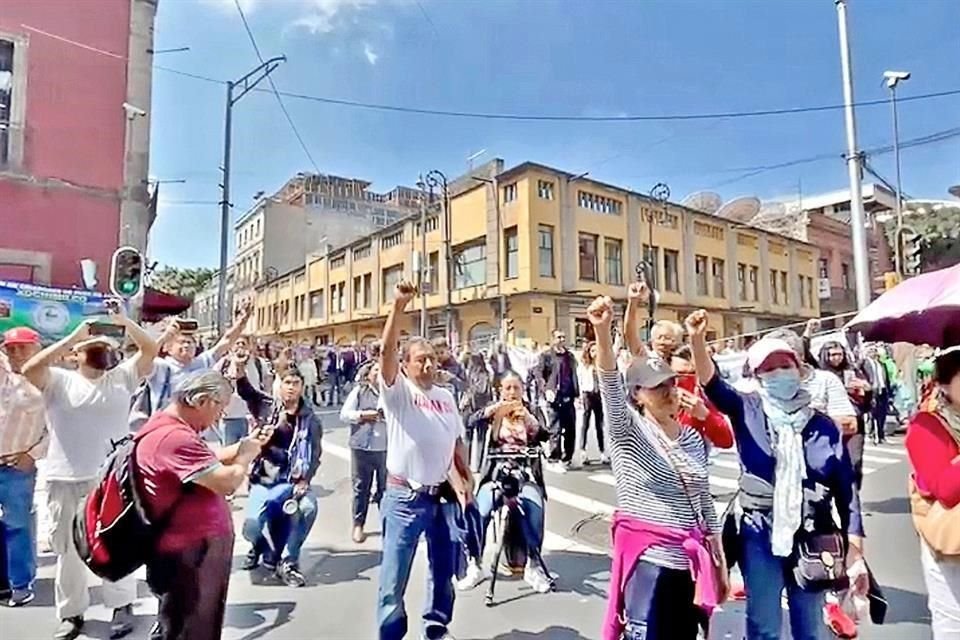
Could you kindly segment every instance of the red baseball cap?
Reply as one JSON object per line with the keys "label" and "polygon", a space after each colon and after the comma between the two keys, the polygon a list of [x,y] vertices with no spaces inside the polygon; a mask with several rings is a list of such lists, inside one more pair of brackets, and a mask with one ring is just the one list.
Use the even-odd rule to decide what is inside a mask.
{"label": "red baseball cap", "polygon": [[7,330],[3,335],[3,346],[30,344],[40,344],[41,340],[40,335],[34,330],[28,327],[18,327]]}

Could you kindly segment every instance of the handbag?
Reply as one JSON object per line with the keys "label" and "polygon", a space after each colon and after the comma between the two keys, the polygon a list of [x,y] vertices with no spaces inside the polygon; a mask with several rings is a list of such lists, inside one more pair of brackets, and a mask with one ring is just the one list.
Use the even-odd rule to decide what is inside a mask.
{"label": "handbag", "polygon": [[793,573],[797,585],[805,592],[826,590],[841,591],[849,588],[849,580],[846,570],[846,545],[843,535],[838,532],[821,534],[804,534],[798,538],[794,554],[795,558]]}
{"label": "handbag", "polygon": [[[913,473],[909,479],[909,490],[911,513],[914,526],[919,535],[935,554],[943,556],[960,556],[960,506],[948,508],[935,499],[923,495],[920,491]],[[938,420],[943,428],[960,448],[960,440],[938,414],[932,413]]]}

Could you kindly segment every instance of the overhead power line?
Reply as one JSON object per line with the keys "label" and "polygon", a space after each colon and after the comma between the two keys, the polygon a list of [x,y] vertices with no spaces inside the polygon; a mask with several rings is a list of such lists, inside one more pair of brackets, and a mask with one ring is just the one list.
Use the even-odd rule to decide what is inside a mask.
{"label": "overhead power line", "polygon": [[[321,172],[290,114],[272,77],[268,74],[266,78],[277,100],[278,104],[307,158],[317,173]],[[237,9],[244,27],[256,54],[256,55],[262,65],[266,62],[262,55],[253,33],[249,25],[239,0],[234,0]]]}

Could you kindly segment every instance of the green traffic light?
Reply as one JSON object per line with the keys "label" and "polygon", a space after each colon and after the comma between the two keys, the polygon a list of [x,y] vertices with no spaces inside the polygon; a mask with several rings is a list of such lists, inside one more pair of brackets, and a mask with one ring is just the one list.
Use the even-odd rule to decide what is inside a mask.
{"label": "green traffic light", "polygon": [[136,283],[131,281],[126,281],[121,286],[121,290],[125,293],[133,293],[136,289]]}

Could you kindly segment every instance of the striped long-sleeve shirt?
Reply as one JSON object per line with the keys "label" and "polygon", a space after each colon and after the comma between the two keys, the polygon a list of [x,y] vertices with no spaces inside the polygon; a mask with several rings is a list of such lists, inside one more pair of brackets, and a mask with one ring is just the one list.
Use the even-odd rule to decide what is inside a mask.
{"label": "striped long-sleeve shirt", "polygon": [[[670,441],[657,426],[628,406],[623,383],[619,373],[599,370],[601,397],[609,434],[612,467],[616,482],[617,509],[644,522],[688,530],[696,528],[702,522],[715,535],[720,529],[715,506],[710,492],[706,449],[700,435],[693,428],[683,427],[678,438]],[[682,570],[689,568],[689,559],[680,546],[653,546],[640,559],[657,565]]]}
{"label": "striped long-sleeve shirt", "polygon": [[18,456],[26,452],[35,460],[45,457],[49,443],[49,435],[42,393],[21,375],[13,373],[4,354],[0,353],[0,464],[14,464]]}

